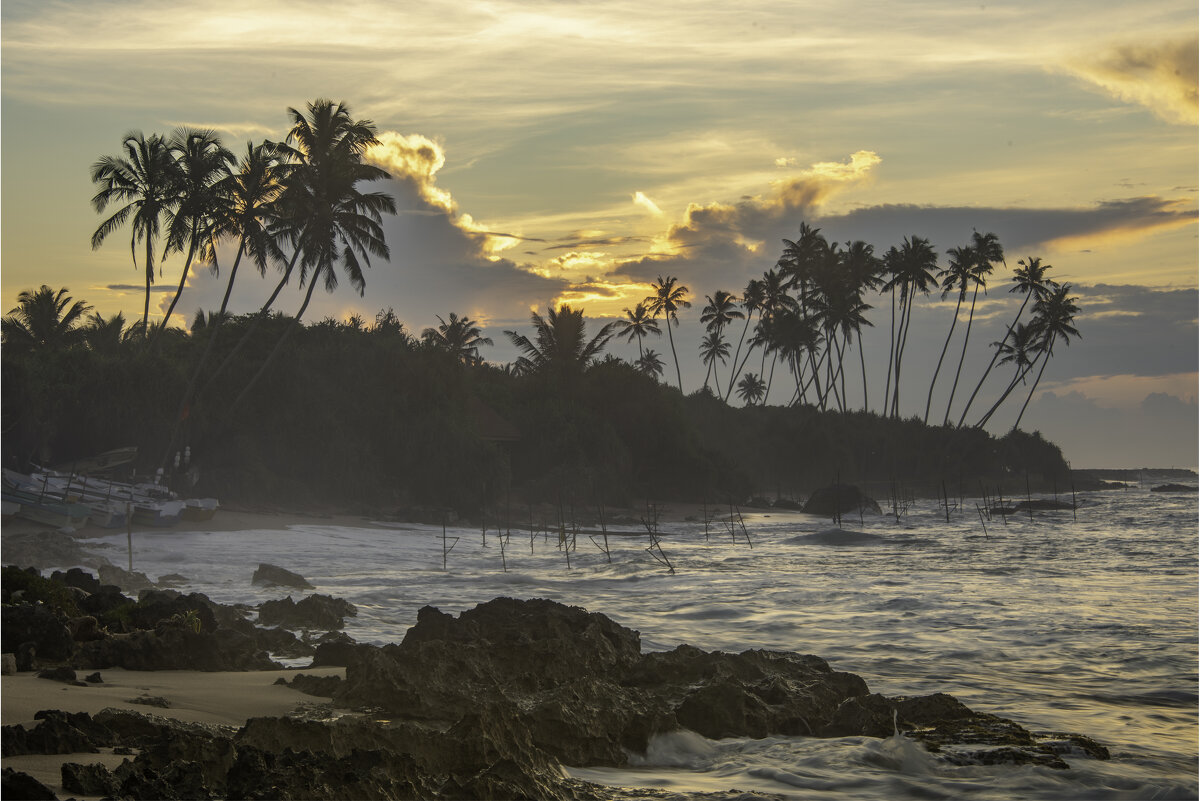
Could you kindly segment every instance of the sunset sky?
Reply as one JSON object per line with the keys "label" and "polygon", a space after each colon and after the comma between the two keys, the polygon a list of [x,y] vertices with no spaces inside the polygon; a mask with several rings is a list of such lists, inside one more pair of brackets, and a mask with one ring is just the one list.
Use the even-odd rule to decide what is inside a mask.
{"label": "sunset sky", "polygon": [[[658,2],[342,2],[173,2],[5,0],[0,10],[3,312],[24,289],[64,286],[102,313],[141,318],[144,274],[131,262],[127,228],[93,251],[89,240],[101,218],[92,207],[89,168],[102,155],[116,155],[126,131],[169,133],[178,126],[213,128],[232,150],[287,134],[287,109],[323,97],[346,101],[355,117],[374,121],[382,142],[369,156],[395,177],[379,187],[395,195],[400,213],[385,222],[392,259],[373,261],[362,298],[343,280],[336,293],[315,295],[309,320],[392,309],[415,334],[452,311],[478,320],[497,344],[482,355],[503,363],[515,355],[502,330],[528,329],[529,310],[564,301],[610,319],[643,298],[656,275],[675,275],[696,294],[676,333],[686,392],[698,388],[705,373],[696,354],[703,297],[720,288],[737,293],[777,262],[782,242],[807,221],[835,241],[866,239],[880,253],[913,233],[930,239],[941,256],[979,231],[998,235],[1009,264],[1037,255],[1076,290],[1082,339],[1057,350],[1021,427],[1042,430],[1076,467],[1197,466],[1197,8],[1194,0],[1127,2]],[[920,414],[954,306],[935,294],[916,310],[905,412]],[[1002,270],[976,312],[967,372],[972,386],[1019,302]],[[200,269],[182,298],[183,320],[219,305],[224,280]],[[865,337],[869,375],[882,383],[887,357],[887,300],[873,297],[875,326]],[[234,295],[234,312],[257,309],[278,278],[244,274]],[[152,303],[166,309],[183,263],[169,257]],[[280,298],[283,312],[299,307],[301,292],[292,286]],[[1016,418],[1018,401],[992,427],[1001,434]],[[636,346],[620,343],[611,352],[636,357]],[[666,338],[650,345],[671,358]]]}

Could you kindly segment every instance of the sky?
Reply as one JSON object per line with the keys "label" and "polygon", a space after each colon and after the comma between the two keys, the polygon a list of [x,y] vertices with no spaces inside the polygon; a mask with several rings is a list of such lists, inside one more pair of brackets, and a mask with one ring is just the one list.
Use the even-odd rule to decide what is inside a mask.
{"label": "sky", "polygon": [[[1080,339],[1057,349],[1020,423],[1058,443],[1074,467],[1198,466],[1197,6],[1182,0],[965,3],[955,2],[563,2],[503,0],[409,3],[212,0],[201,4],[135,0],[7,1],[0,8],[0,282],[5,312],[23,290],[62,285],[102,314],[141,318],[144,274],[131,262],[129,229],[116,231],[96,250],[89,241],[99,223],[89,169],[101,156],[116,155],[127,131],[168,134],[180,126],[212,128],[232,150],[287,135],[288,109],[329,97],[376,125],[381,142],[367,156],[394,177],[369,188],[393,194],[399,212],[385,221],[390,259],[373,259],[362,297],[344,279],[333,293],[316,292],[306,319],[373,317],[390,307],[414,334],[452,312],[476,319],[495,343],[482,356],[503,364],[517,355],[503,331],[530,333],[529,312],[565,302],[586,311],[594,330],[643,299],[657,276],[673,275],[694,294],[675,331],[685,392],[705,381],[697,351],[705,296],[721,289],[736,293],[773,266],[803,221],[835,241],[865,240],[880,253],[912,234],[930,239],[945,266],[947,249],[969,243],[973,231],[996,233],[1007,256],[976,308],[960,386],[974,387],[1021,301],[1007,286],[1018,260],[1036,256],[1078,297]],[[954,313],[954,301],[934,293],[915,307],[901,396],[904,413],[941,419],[950,396],[945,367],[930,401],[928,389]],[[888,345],[888,299],[876,296],[864,340],[868,404],[881,406]],[[199,309],[218,308],[226,276],[194,270],[180,304],[182,326]],[[243,272],[233,292],[232,311],[254,311],[279,279]],[[166,259],[151,302],[160,318],[178,282],[183,258]],[[996,434],[1012,427],[1025,397],[1017,393],[988,426]],[[279,298],[283,312],[299,308],[303,288],[292,285]],[[993,399],[1008,379],[996,372],[980,393]],[[772,384],[771,403],[789,402],[785,376]],[[966,311],[946,357],[957,364]],[[610,353],[636,359],[636,344],[612,343]],[[851,403],[863,405],[862,378],[847,387]],[[666,337],[653,346],[673,366]]]}

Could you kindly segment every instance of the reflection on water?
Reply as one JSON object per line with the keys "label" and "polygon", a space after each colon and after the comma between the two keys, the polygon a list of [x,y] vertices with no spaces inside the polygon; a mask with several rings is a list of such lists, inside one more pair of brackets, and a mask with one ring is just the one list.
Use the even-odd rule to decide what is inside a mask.
{"label": "reflection on water", "polygon": [[[608,532],[612,562],[582,535],[568,565],[554,538],[514,531],[502,556],[496,531],[450,530],[460,538],[443,571],[442,528],[297,526],[286,532],[168,533],[137,537],[135,567],[153,576],[176,571],[192,579],[185,591],[203,591],[219,602],[254,602],[285,594],[249,585],[257,562],[272,562],[302,574],[324,593],[345,597],[360,608],[346,630],[359,641],[398,641],[426,603],[453,614],[500,595],[547,598],[586,607],[641,631],[644,650],[662,650],[686,642],[710,650],[781,649],[817,654],[837,669],[861,674],[873,691],[891,695],[949,692],[977,709],[1011,717],[1031,729],[1083,732],[1110,746],[1112,762],[1075,759],[1069,772],[1027,767],[952,767],[931,758],[907,740],[777,738],[713,743],[676,740],[623,771],[574,769],[578,777],[626,785],[695,790],[755,789],[788,795],[868,798],[981,797],[1195,798],[1197,739],[1197,496],[1128,491],[1083,495],[1077,522],[1067,510],[990,522],[985,536],[978,517],[945,516],[931,500],[900,520],[879,515],[834,528],[825,520],[797,514],[747,515],[753,548],[715,524],[706,540],[703,522],[663,526],[662,546],[675,568],[673,576],[649,555],[645,531]],[[109,539],[123,549],[124,534]]]}

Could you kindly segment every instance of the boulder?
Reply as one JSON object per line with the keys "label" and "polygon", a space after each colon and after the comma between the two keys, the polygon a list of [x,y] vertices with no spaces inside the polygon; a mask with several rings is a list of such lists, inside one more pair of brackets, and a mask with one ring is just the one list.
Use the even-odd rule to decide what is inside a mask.
{"label": "boulder", "polygon": [[99,578],[102,583],[115,585],[125,592],[137,592],[144,589],[150,589],[155,587],[154,583],[143,573],[136,571],[129,571],[111,564],[100,565],[97,570]]}
{"label": "boulder", "polygon": [[360,646],[350,637],[343,632],[329,632],[316,640],[314,644],[313,660],[309,667],[328,667],[332,666],[345,667],[352,663],[363,649],[371,649],[371,646]]}
{"label": "boulder", "polygon": [[11,799],[24,799],[28,801],[56,801],[57,795],[49,788],[34,778],[23,772],[17,771],[9,767],[4,767],[0,779],[0,796]]}
{"label": "boulder", "polygon": [[214,631],[196,631],[184,620],[161,621],[154,631],[139,631],[124,635],[115,635],[99,641],[81,643],[73,662],[77,668],[92,670],[120,667],[131,670],[154,670],[185,669],[205,671],[233,671],[277,669],[281,666],[270,660],[266,652],[259,648],[252,637],[229,629],[218,629]]}
{"label": "boulder", "polygon": [[71,634],[64,620],[42,603],[5,604],[0,611],[0,651],[18,654],[18,666],[21,665],[20,653],[23,645],[31,644],[36,654],[36,659],[52,662],[60,662],[69,659],[75,647]]}
{"label": "boulder", "polygon": [[314,585],[310,584],[304,577],[280,567],[261,562],[252,577],[252,584],[259,585],[290,587],[300,589],[315,589]]}
{"label": "boulder", "polygon": [[882,513],[876,501],[863,493],[857,486],[851,485],[834,484],[814,491],[801,509],[804,513],[832,517],[838,514],[854,513],[870,511],[875,514]]}
{"label": "boulder", "polygon": [[90,594],[97,592],[101,586],[101,582],[91,574],[79,568],[71,568],[65,572],[55,571],[51,574],[50,579],[61,583],[67,586],[83,590]]}
{"label": "boulder", "polygon": [[259,624],[266,626],[277,626],[289,629],[313,629],[329,631],[343,628],[345,618],[358,615],[354,605],[342,599],[320,594],[314,594],[294,603],[290,595],[283,599],[263,602],[259,609]]}
{"label": "boulder", "polygon": [[1169,483],[1151,488],[1151,492],[1172,493],[1198,493],[1198,487],[1174,483]]}
{"label": "boulder", "polygon": [[103,764],[97,763],[93,764],[63,763],[60,770],[63,789],[67,792],[82,795],[109,797],[116,797],[120,789],[120,785],[116,778]]}

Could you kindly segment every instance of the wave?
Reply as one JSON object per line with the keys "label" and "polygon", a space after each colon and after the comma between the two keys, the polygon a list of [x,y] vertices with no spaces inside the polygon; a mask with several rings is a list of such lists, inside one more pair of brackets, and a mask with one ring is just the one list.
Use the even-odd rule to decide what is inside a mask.
{"label": "wave", "polygon": [[795,536],[784,541],[787,544],[814,544],[839,546],[840,545],[863,545],[880,543],[888,540],[885,536],[868,532],[848,530],[840,528],[831,528],[812,533]]}

